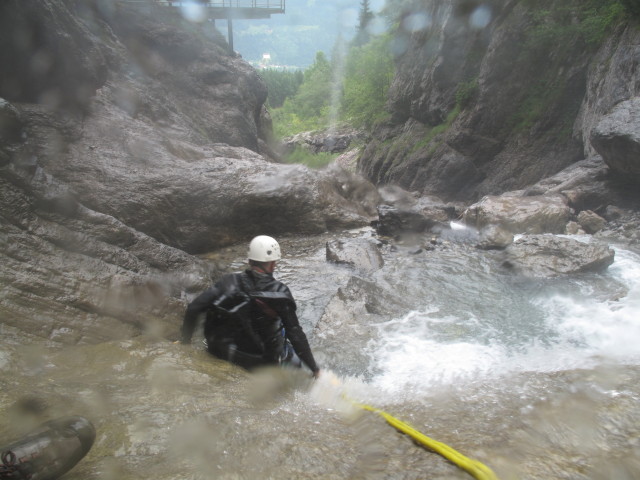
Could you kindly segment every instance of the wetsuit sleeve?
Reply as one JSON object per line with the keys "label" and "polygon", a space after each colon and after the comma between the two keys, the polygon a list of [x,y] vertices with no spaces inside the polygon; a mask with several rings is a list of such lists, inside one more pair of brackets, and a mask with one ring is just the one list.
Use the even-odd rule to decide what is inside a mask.
{"label": "wetsuit sleeve", "polygon": [[197,320],[199,315],[207,310],[212,304],[219,294],[219,289],[214,286],[204,291],[191,302],[187,307],[184,318],[181,331],[181,341],[184,345],[190,343],[196,326]]}
{"label": "wetsuit sleeve", "polygon": [[295,309],[295,304],[291,304],[287,301],[286,304],[281,306],[279,313],[282,319],[286,334],[286,336],[290,341],[296,353],[299,357],[309,368],[314,373],[319,370],[314,358],[307,338],[299,322]]}

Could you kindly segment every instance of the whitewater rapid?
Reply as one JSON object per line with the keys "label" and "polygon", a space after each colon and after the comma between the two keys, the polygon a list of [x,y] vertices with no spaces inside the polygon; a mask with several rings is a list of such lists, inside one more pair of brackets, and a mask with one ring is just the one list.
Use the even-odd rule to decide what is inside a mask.
{"label": "whitewater rapid", "polygon": [[[378,335],[366,344],[374,374],[371,384],[390,393],[409,390],[428,391],[434,387],[481,378],[495,378],[520,372],[553,372],[594,367],[605,363],[640,365],[640,255],[617,247],[614,263],[604,275],[584,275],[574,279],[533,282],[525,287],[502,284],[501,296],[525,298],[528,309],[513,312],[497,321],[491,314],[492,308],[486,308],[482,311],[462,310],[452,314],[442,305],[426,305],[403,316],[376,324]],[[476,294],[481,299],[487,290],[479,285]],[[455,302],[452,297],[444,302]],[[474,292],[462,292],[470,296]]]}

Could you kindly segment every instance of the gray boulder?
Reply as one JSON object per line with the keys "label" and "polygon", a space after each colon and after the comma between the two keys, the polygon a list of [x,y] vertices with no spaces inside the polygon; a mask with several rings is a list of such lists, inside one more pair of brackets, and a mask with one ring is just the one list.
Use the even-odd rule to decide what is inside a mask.
{"label": "gray boulder", "polygon": [[609,246],[596,243],[584,243],[570,238],[566,238],[549,235],[525,235],[506,248],[504,265],[525,276],[540,277],[550,277],[587,272],[602,272],[613,263],[615,253]]}
{"label": "gray boulder", "polygon": [[295,148],[303,148],[308,150],[313,153],[319,153],[323,152],[330,153],[336,153],[345,152],[351,145],[355,141],[362,141],[365,137],[364,132],[352,129],[342,129],[338,128],[324,131],[319,131],[303,132],[286,138],[282,140],[282,153],[285,154],[292,152]]}
{"label": "gray boulder", "polygon": [[367,225],[376,215],[377,191],[368,181],[336,167],[319,172],[299,165],[285,165],[273,163],[252,149],[221,143],[203,144],[184,135],[178,124],[186,119],[182,111],[176,123],[169,126],[152,122],[144,115],[132,115],[118,106],[113,89],[107,88],[98,92],[93,108],[95,113],[81,120],[40,106],[18,105],[29,140],[28,147],[33,153],[34,165],[65,187],[73,198],[90,209],[109,215],[165,244],[193,253],[199,253],[246,239],[258,233],[282,234],[300,231],[323,232],[329,229]]}
{"label": "gray boulder", "polygon": [[[339,368],[342,372],[346,368],[350,374],[360,375],[366,370],[370,360],[366,352],[360,349],[345,349],[345,345],[352,345],[355,341],[362,342],[376,337],[377,333],[376,323],[387,320],[390,315],[396,316],[408,312],[407,306],[401,303],[395,294],[382,288],[375,283],[355,276],[349,279],[347,285],[338,289],[327,305],[322,316],[313,330],[313,342],[315,346],[315,351],[322,351],[326,357],[319,359],[326,368]],[[332,365],[331,352],[339,350],[342,361],[340,365]]]}
{"label": "gray boulder", "polygon": [[545,233],[564,233],[567,224],[571,216],[571,210],[567,205],[565,199],[559,195],[550,196],[487,196],[466,209],[463,215],[463,219],[465,223],[480,230],[490,225],[498,225],[502,228],[513,233],[528,233],[532,234]]}
{"label": "gray boulder", "polygon": [[378,208],[378,222],[376,226],[377,232],[382,235],[391,236],[401,235],[405,233],[420,233],[428,230],[432,227],[436,225],[436,222],[432,221],[413,209],[407,210],[388,205],[380,205]]}
{"label": "gray boulder", "polygon": [[640,97],[634,97],[615,106],[611,112],[603,118],[591,132],[591,143],[615,173],[640,179]]}
{"label": "gray boulder", "polygon": [[440,231],[447,228],[450,221],[458,216],[459,207],[453,203],[447,203],[434,196],[417,196],[397,186],[386,186],[379,189],[382,202],[378,207],[378,217],[377,230],[380,234],[391,236],[407,233],[421,233],[427,231]]}
{"label": "gray boulder", "polygon": [[603,229],[606,223],[606,220],[595,213],[595,212],[588,210],[579,213],[577,218],[578,222],[584,231],[589,234],[593,234],[598,232]]}
{"label": "gray boulder", "polygon": [[362,238],[355,238],[353,239],[340,239],[327,242],[326,247],[326,257],[328,261],[352,266],[362,273],[370,273],[381,268],[384,264],[383,258],[378,243],[372,239]]}
{"label": "gray boulder", "polygon": [[481,249],[485,250],[504,249],[512,243],[514,239],[514,234],[511,232],[497,225],[489,225],[480,232],[478,244],[477,242],[476,246]]}

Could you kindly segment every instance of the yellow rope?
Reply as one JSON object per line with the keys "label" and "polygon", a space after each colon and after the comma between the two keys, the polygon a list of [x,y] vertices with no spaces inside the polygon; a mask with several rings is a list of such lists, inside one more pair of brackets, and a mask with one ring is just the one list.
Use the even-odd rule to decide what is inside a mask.
{"label": "yellow rope", "polygon": [[492,470],[481,462],[468,458],[447,445],[428,437],[407,424],[403,422],[383,411],[368,405],[355,402],[352,402],[355,406],[381,415],[388,423],[401,432],[408,435],[413,439],[428,448],[439,454],[470,474],[478,480],[498,480],[498,478]]}

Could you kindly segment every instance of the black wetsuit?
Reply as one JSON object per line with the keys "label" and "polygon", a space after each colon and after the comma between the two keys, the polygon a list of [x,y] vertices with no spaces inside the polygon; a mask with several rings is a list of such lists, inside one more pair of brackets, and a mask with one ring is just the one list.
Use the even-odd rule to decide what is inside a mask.
{"label": "black wetsuit", "polygon": [[190,343],[198,317],[202,312],[207,312],[204,330],[208,351],[218,357],[230,361],[246,368],[269,364],[290,363],[293,352],[286,351],[291,347],[308,368],[314,373],[318,370],[306,336],[299,323],[296,313],[296,305],[289,288],[270,274],[248,269],[241,273],[226,274],[214,285],[203,292],[188,305],[182,328],[182,343]]}

